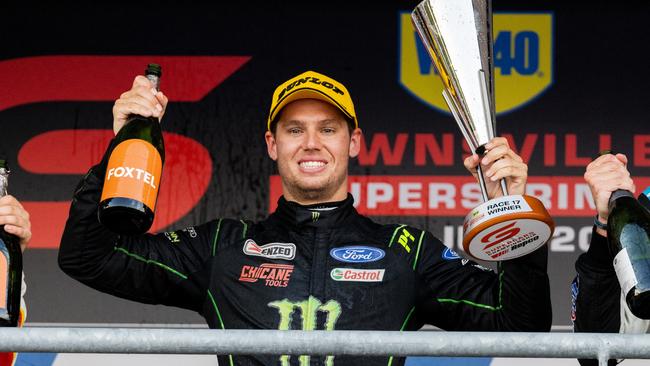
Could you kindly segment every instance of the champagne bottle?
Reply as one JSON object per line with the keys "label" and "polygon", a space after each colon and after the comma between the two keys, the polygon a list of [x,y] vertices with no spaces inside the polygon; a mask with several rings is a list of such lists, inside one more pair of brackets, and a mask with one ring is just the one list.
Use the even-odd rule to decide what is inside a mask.
{"label": "champagne bottle", "polygon": [[609,202],[609,214],[607,228],[609,247],[614,259],[614,267],[628,306],[631,312],[636,316],[643,319],[650,319],[650,211],[646,210],[635,198],[632,193],[626,190],[618,190],[612,193]]}
{"label": "champagne bottle", "polygon": [[[145,117],[138,115],[131,115],[115,137],[114,146],[108,161],[98,212],[99,221],[110,230],[120,234],[129,235],[142,234],[149,230],[154,219],[154,214],[164,159],[164,144],[159,121],[156,117]],[[145,71],[145,75],[151,82],[157,91],[159,88],[159,82],[162,75],[161,68],[158,64],[149,64]]]}
{"label": "champagne bottle", "polygon": [[[22,277],[22,254],[18,237],[12,234],[6,233],[3,224],[0,228],[0,326],[11,327],[17,327],[19,320],[20,312]],[[7,195],[9,169],[6,160],[0,157],[0,197]]]}
{"label": "champagne bottle", "polygon": [[650,211],[650,187],[647,187],[645,191],[638,196],[638,200],[646,209]]}

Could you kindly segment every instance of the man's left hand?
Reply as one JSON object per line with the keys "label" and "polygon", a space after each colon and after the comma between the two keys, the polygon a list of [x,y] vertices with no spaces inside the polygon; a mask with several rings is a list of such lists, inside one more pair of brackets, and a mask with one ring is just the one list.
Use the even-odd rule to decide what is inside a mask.
{"label": "man's left hand", "polygon": [[509,146],[508,141],[502,137],[497,137],[485,144],[486,152],[482,158],[475,154],[468,157],[463,161],[465,166],[478,180],[477,171],[477,167],[480,162],[484,176],[488,192],[488,197],[492,199],[503,195],[500,183],[500,179],[505,179],[509,195],[520,194],[524,194],[528,173],[528,168],[520,156],[515,153]]}

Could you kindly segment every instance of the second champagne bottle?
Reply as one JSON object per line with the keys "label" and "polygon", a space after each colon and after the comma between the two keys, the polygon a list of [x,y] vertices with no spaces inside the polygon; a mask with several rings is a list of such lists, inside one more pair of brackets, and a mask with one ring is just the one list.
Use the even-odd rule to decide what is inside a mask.
{"label": "second champagne bottle", "polygon": [[[117,233],[127,235],[136,235],[146,233],[153,223],[156,204],[165,156],[162,132],[158,118],[154,117],[145,117],[138,115],[131,115],[125,124],[116,135],[113,146],[115,146],[108,161],[98,212],[99,221],[110,230]],[[162,75],[161,67],[156,64],[149,64],[144,73],[155,89],[159,91],[160,79]]]}
{"label": "second champagne bottle", "polygon": [[[5,231],[4,225],[0,225],[0,326],[5,327],[17,327],[21,321],[22,270],[23,264],[22,253],[18,237]],[[7,192],[9,171],[6,159],[0,157],[0,197],[6,196]]]}
{"label": "second champagne bottle", "polygon": [[636,316],[643,319],[650,319],[650,212],[643,207],[628,190],[618,190],[612,193],[609,203],[609,214],[607,226],[607,236],[611,253],[614,258],[613,262],[616,273],[630,311]]}

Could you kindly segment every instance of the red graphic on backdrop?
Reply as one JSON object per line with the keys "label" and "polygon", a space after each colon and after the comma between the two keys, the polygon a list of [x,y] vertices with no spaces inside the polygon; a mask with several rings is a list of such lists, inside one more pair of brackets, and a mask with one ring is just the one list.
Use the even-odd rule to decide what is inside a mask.
{"label": "red graphic on backdrop", "polygon": [[[249,60],[249,56],[41,56],[0,61],[0,111],[13,107],[30,103],[60,101],[112,101],[131,86],[134,76],[142,73],[147,63],[154,62],[163,65],[165,94],[174,102],[199,101],[241,67]],[[170,225],[185,215],[195,206],[206,191],[212,174],[212,162],[209,152],[199,142],[187,137],[171,133],[164,133],[166,156],[155,219],[151,231],[157,231]],[[35,136],[22,146],[18,154],[18,163],[23,170],[36,174],[84,174],[88,168],[99,161],[113,135],[112,130],[54,130]],[[69,201],[22,201],[31,216],[33,237],[30,243],[31,248],[57,248],[62,233],[69,207]]]}
{"label": "red graphic on backdrop", "polygon": [[199,101],[247,62],[251,57],[244,56],[85,56],[46,56],[22,58],[0,61],[0,111],[19,105],[38,102],[67,101],[111,101],[117,99],[119,95],[131,87],[134,76],[143,74],[145,66],[153,61],[163,66],[163,88],[166,95],[173,101]]}

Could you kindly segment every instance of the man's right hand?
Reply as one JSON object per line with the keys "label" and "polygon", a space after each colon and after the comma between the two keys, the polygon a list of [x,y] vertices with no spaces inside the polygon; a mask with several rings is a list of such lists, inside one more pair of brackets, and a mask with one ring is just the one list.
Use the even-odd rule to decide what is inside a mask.
{"label": "man's right hand", "polygon": [[161,120],[166,108],[169,99],[160,91],[156,92],[151,83],[145,76],[137,76],[134,80],[132,87],[129,91],[123,93],[115,103],[113,109],[113,128],[115,135],[122,128],[131,114],[136,114],[145,117],[155,117]]}
{"label": "man's right hand", "polygon": [[[608,219],[609,211],[609,199],[612,193],[620,188],[635,193],[635,185],[626,166],[628,161],[625,155],[620,153],[615,155],[611,154],[602,155],[590,163],[587,167],[584,177],[590,188],[596,207],[598,215],[598,219],[601,223],[606,224]],[[606,236],[606,232],[601,229],[597,229],[599,234]]]}

